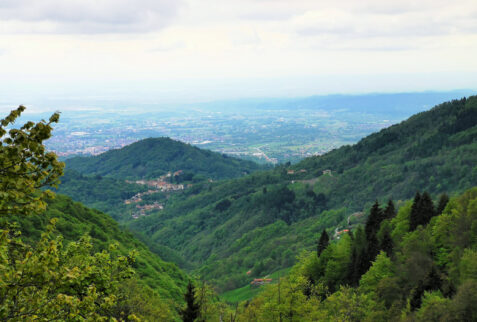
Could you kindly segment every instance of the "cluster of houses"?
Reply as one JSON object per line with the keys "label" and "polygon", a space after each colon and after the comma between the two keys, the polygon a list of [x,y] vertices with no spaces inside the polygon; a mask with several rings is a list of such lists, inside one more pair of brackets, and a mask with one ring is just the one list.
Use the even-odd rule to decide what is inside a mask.
{"label": "cluster of houses", "polygon": [[149,190],[146,192],[138,193],[129,199],[125,200],[124,203],[125,204],[131,204],[141,202],[143,196],[153,194],[159,192],[156,190]]}
{"label": "cluster of houses", "polygon": [[[123,203],[127,205],[142,202],[145,195],[150,195],[155,193],[162,192],[175,191],[184,190],[185,186],[182,184],[174,184],[169,182],[171,177],[175,177],[180,175],[184,172],[181,169],[172,173],[170,172],[156,179],[131,181],[126,180],[127,183],[133,183],[141,185],[145,185],[153,189],[151,189],[145,192],[138,193],[129,199],[125,200]],[[153,204],[140,205],[136,205],[137,211],[132,214],[132,216],[135,220],[141,216],[145,216],[147,212],[154,210],[163,210],[163,205],[155,201]],[[192,186],[188,185],[187,187]]]}
{"label": "cluster of houses", "polygon": [[132,217],[135,219],[139,218],[141,216],[145,216],[146,214],[146,212],[154,210],[161,210],[164,208],[163,204],[157,203],[159,202],[154,202],[153,204],[141,205],[136,205],[136,207],[138,210],[132,214]]}
{"label": "cluster of houses", "polygon": [[158,179],[146,180],[139,180],[134,182],[134,183],[142,185],[146,185],[150,187],[155,188],[160,191],[164,192],[168,191],[172,191],[183,190],[185,185],[181,184],[177,184],[169,183],[162,180],[164,179],[159,178]]}
{"label": "cluster of houses", "polygon": [[176,177],[182,174],[184,170],[179,170],[172,173],[170,172],[156,179],[147,180],[127,181],[125,182],[132,183],[133,183],[141,185],[146,185],[150,187],[164,192],[167,191],[173,191],[182,190],[185,188],[183,184],[174,184],[169,182],[171,177]]}

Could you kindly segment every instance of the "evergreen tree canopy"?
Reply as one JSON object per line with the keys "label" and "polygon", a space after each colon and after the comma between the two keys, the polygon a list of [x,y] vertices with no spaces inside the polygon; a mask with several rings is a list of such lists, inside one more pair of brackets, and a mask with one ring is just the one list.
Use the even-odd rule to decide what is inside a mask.
{"label": "evergreen tree canopy", "polygon": [[322,233],[318,242],[317,249],[317,253],[318,257],[320,256],[322,252],[326,249],[329,244],[329,236],[325,229],[322,232]]}
{"label": "evergreen tree canopy", "polygon": [[379,243],[377,237],[377,233],[380,227],[381,222],[384,220],[384,214],[382,210],[379,206],[379,204],[377,200],[372,207],[365,226],[365,230],[367,243],[367,257],[369,263],[375,259],[379,252]]}
{"label": "evergreen tree canopy", "polygon": [[366,235],[361,225],[356,230],[354,236],[352,245],[351,256],[351,260],[350,265],[348,269],[348,280],[349,284],[353,286],[357,286],[361,277],[368,269],[370,264],[368,260],[367,251],[367,244]]}
{"label": "evergreen tree canopy", "polygon": [[418,224],[417,224],[419,216],[420,208],[419,209],[420,206],[421,194],[417,191],[413,200],[410,216],[410,231],[412,231],[416,229]]}
{"label": "evergreen tree canopy", "polygon": [[365,229],[366,237],[368,241],[374,237],[379,229],[381,223],[384,219],[384,215],[382,210],[379,205],[378,201],[375,201],[375,202],[370,210],[370,213],[366,222]]}
{"label": "evergreen tree canopy", "polygon": [[436,215],[433,203],[429,193],[425,192],[422,195],[422,196],[417,193],[412,206],[410,217],[410,230],[412,231],[416,229],[420,225],[426,225],[430,221],[432,217]]}
{"label": "evergreen tree canopy", "polygon": [[186,306],[181,312],[182,320],[185,322],[194,322],[195,320],[198,316],[200,311],[200,307],[198,303],[196,301],[195,288],[193,284],[189,281],[187,288],[187,290],[184,296],[186,302]]}
{"label": "evergreen tree canopy", "polygon": [[438,205],[436,211],[436,215],[437,215],[441,214],[444,210],[449,200],[449,196],[445,193],[441,194],[438,201]]}
{"label": "evergreen tree canopy", "polygon": [[384,218],[387,219],[391,219],[395,217],[396,214],[396,210],[393,201],[390,199],[388,202],[388,203],[385,210],[384,211]]}

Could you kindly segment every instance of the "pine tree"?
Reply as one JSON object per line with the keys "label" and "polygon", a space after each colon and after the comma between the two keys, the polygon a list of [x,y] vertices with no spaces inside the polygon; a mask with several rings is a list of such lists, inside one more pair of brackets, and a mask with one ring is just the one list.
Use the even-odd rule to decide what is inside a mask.
{"label": "pine tree", "polygon": [[319,257],[324,250],[326,249],[329,244],[329,236],[325,229],[322,232],[322,233],[318,242],[317,249],[317,256]]}
{"label": "pine tree", "polygon": [[415,197],[413,203],[410,216],[410,231],[414,230],[420,225],[427,225],[432,218],[432,217],[436,215],[436,212],[434,208],[434,205],[430,196],[429,193],[425,192],[421,195],[417,192]]}
{"label": "pine tree", "polygon": [[353,240],[351,256],[351,259],[348,270],[348,281],[351,286],[357,286],[361,277],[369,268],[371,264],[368,259],[368,256],[366,250],[367,245],[366,236],[361,226],[356,229]]}
{"label": "pine tree", "polygon": [[379,252],[379,243],[377,237],[377,233],[380,227],[380,225],[384,218],[383,212],[379,205],[377,200],[372,207],[365,226],[365,230],[367,243],[367,251],[366,251],[369,262],[373,261]]}
{"label": "pine tree", "polygon": [[424,215],[423,217],[425,222],[424,221],[424,225],[425,225],[430,222],[430,221],[436,214],[435,208],[431,197],[428,192],[424,192],[421,199],[421,203],[422,211]]}
{"label": "pine tree", "polygon": [[370,210],[370,213],[366,222],[365,229],[366,236],[367,240],[369,240],[374,236],[375,236],[378,230],[381,223],[384,218],[382,210],[379,206],[379,205],[378,201],[375,201],[375,202]]}
{"label": "pine tree", "polygon": [[186,303],[186,307],[185,309],[181,311],[182,320],[185,322],[194,322],[194,320],[198,317],[199,313],[200,307],[198,303],[196,303],[195,294],[195,288],[189,280],[189,282],[187,287],[187,291],[184,296],[185,298]]}
{"label": "pine tree", "polygon": [[446,206],[449,201],[449,196],[445,193],[444,193],[440,195],[437,208],[436,211],[436,215],[441,215],[444,210]]}
{"label": "pine tree", "polygon": [[384,218],[387,219],[391,219],[395,217],[396,215],[396,210],[393,201],[390,199],[388,202],[388,203],[385,210],[384,211]]}
{"label": "pine tree", "polygon": [[419,192],[416,192],[413,202],[410,215],[410,231],[414,231],[417,228],[419,219],[420,214],[419,216],[420,208],[419,210],[420,204],[421,196]]}

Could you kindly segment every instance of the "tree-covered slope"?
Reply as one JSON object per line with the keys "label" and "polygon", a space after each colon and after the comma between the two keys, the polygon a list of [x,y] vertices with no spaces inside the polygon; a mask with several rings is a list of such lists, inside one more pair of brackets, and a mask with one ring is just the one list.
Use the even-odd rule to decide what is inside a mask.
{"label": "tree-covered slope", "polygon": [[64,174],[61,178],[61,184],[54,190],[61,194],[67,195],[91,208],[97,209],[101,211],[106,212],[117,221],[120,222],[131,219],[130,211],[124,201],[132,197],[137,194],[148,190],[147,186],[131,183],[127,183],[123,180],[99,175],[83,175],[74,170],[65,170]]}
{"label": "tree-covered slope", "polygon": [[[330,206],[345,205],[355,207],[361,202],[370,200],[375,196],[382,198],[410,198],[417,189],[426,190],[432,193],[440,193],[446,191],[461,191],[477,183],[477,96],[441,104],[428,111],[417,114],[407,120],[366,137],[353,146],[345,146],[319,157],[307,158],[294,167],[309,170],[304,178],[318,178],[316,185],[317,190],[330,196]],[[325,170],[331,170],[332,177],[321,174]]]}
{"label": "tree-covered slope", "polygon": [[75,241],[85,234],[89,234],[92,238],[93,245],[96,251],[107,250],[110,244],[118,242],[118,251],[122,254],[127,254],[133,250],[138,251],[134,267],[138,275],[139,280],[158,292],[163,299],[170,299],[180,302],[188,280],[187,275],[178,268],[175,264],[166,262],[162,260],[131,234],[122,230],[114,220],[106,214],[86,207],[80,203],[72,201],[69,197],[58,195],[53,200],[49,201],[46,212],[40,216],[12,216],[8,220],[18,222],[24,241],[29,242],[37,241],[47,225],[52,218],[58,218],[57,227],[58,232],[62,234],[66,242]]}
{"label": "tree-covered slope", "polygon": [[[323,228],[344,226],[349,215],[368,206],[377,198],[382,201],[408,199],[418,190],[427,190],[433,195],[445,192],[453,193],[462,191],[477,184],[477,97],[443,103],[429,111],[413,116],[408,120],[365,138],[353,146],[346,146],[319,157],[310,158],[292,167],[280,166],[270,171],[256,173],[242,178],[215,183],[204,184],[201,190],[187,191],[170,199],[166,208],[159,213],[135,221],[130,224],[131,229],[146,235],[152,244],[163,244],[177,251],[200,266],[199,273],[223,289],[230,289],[246,284],[253,277],[259,277],[280,268],[288,267],[301,249],[313,247]],[[245,273],[251,269],[251,276]]]}
{"label": "tree-covered slope", "polygon": [[[477,321],[477,207],[477,187],[453,198],[446,204],[442,200],[434,206],[426,194],[404,203],[397,213],[384,211],[378,206],[373,206],[365,226],[345,235],[338,241],[333,241],[324,247],[320,255],[315,251],[302,253],[298,262],[292,270],[290,276],[282,280],[280,284],[269,285],[257,298],[241,307],[238,319],[263,321],[286,320],[291,319],[301,321]],[[424,219],[418,226],[413,227],[413,220]],[[430,210],[431,216],[424,215]]]}
{"label": "tree-covered slope", "polygon": [[132,144],[120,149],[109,151],[95,157],[77,157],[66,160],[67,169],[73,169],[82,174],[88,174],[108,176],[120,179],[133,179],[156,178],[169,172],[180,170],[207,178],[220,179],[237,177],[264,168],[251,161],[242,160],[199,148],[168,138],[149,138]]}

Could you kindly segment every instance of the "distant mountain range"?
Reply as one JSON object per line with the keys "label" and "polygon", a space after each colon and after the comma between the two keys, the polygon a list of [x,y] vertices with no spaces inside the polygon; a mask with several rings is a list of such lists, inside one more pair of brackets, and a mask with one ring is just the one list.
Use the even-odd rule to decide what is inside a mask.
{"label": "distant mountain range", "polygon": [[203,103],[199,105],[205,109],[212,109],[223,110],[225,107],[228,111],[259,110],[302,109],[331,111],[342,110],[357,113],[362,113],[384,115],[398,117],[405,117],[428,109],[433,106],[445,101],[468,96],[475,95],[476,90],[456,90],[452,91],[433,92],[435,91],[421,92],[387,93],[349,94],[342,94],[321,95],[297,98],[268,98],[244,99]]}

